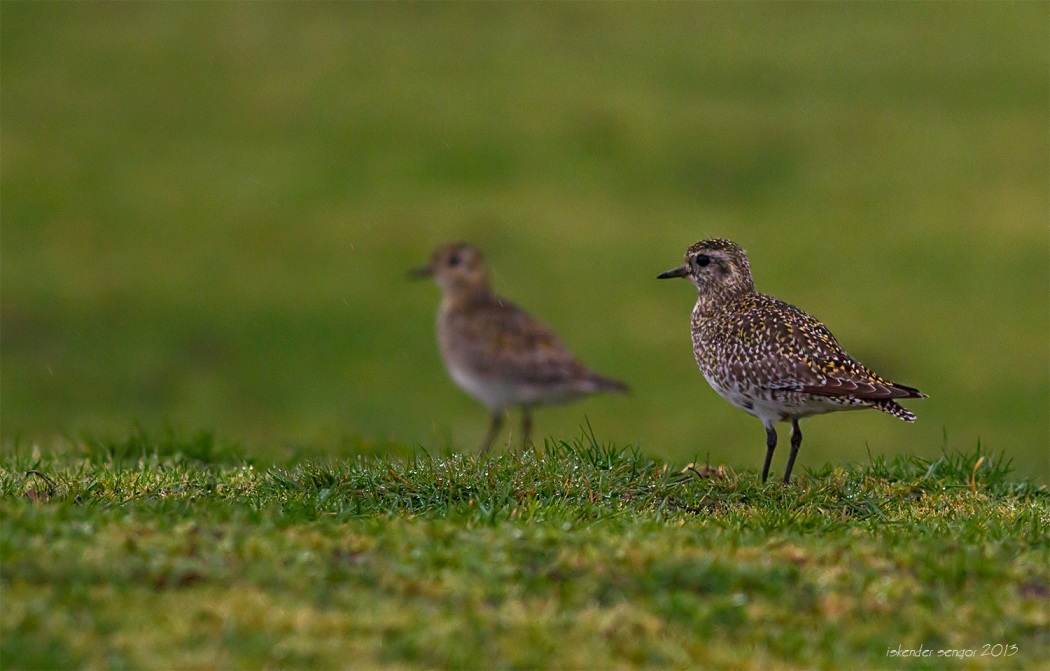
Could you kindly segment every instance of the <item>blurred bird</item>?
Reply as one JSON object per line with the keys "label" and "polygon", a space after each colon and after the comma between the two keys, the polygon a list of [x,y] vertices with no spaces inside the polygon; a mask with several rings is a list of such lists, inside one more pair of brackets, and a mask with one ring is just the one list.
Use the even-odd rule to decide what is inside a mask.
{"label": "blurred bird", "polygon": [[529,444],[532,409],[538,406],[564,403],[590,393],[607,391],[627,392],[627,384],[594,373],[577,361],[567,347],[550,328],[520,308],[492,292],[482,255],[478,249],[466,243],[458,242],[444,245],[435,250],[428,265],[411,272],[415,278],[432,277],[443,293],[437,316],[437,338],[442,358],[451,377],[458,385],[491,410],[491,425],[482,445],[482,453],[489,449],[500,429],[504,414],[510,406],[521,406],[523,447]]}
{"label": "blurred bird", "polygon": [[738,244],[724,239],[699,240],[686,251],[685,264],[658,275],[658,279],[688,278],[699,290],[691,321],[693,349],[699,369],[714,390],[733,405],[761,419],[767,431],[767,451],[761,479],[766,481],[777,439],[774,423],[787,420],[792,423],[791,450],[783,479],[788,483],[802,439],[799,423],[800,418],[842,410],[873,408],[912,423],[916,416],[893,399],[927,397],[916,389],[883,379],[847,354],[824,324],[794,306],[756,291],[745,251]]}

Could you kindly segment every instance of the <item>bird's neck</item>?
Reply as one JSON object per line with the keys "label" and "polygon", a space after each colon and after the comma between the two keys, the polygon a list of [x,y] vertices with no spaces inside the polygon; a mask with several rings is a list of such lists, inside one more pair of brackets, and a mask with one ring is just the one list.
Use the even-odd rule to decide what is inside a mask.
{"label": "bird's neck", "polygon": [[693,321],[698,322],[708,319],[721,312],[728,303],[755,293],[753,284],[747,285],[709,287],[699,292],[696,304],[693,311]]}
{"label": "bird's neck", "polygon": [[481,282],[460,283],[448,288],[444,293],[442,301],[446,308],[461,308],[468,306],[489,303],[496,300],[487,281],[479,281]]}

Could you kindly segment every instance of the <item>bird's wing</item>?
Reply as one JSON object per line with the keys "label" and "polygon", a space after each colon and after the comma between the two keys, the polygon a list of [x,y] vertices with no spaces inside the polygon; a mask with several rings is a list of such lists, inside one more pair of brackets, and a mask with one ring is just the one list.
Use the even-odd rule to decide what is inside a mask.
{"label": "bird's wing", "polygon": [[807,362],[813,372],[814,381],[799,385],[798,390],[810,394],[826,396],[846,396],[854,398],[872,400],[885,400],[898,398],[921,397],[922,395],[918,390],[891,382],[882,378],[854,360],[848,362],[836,361],[822,361],[814,360]]}
{"label": "bird's wing", "polygon": [[771,334],[779,359],[789,362],[771,386],[775,389],[788,389],[821,396],[844,396],[861,399],[881,400],[924,396],[916,389],[894,383],[881,377],[847,354],[824,324],[798,309],[788,305],[793,313],[793,319],[778,326]]}
{"label": "bird's wing", "polygon": [[470,333],[466,335],[475,345],[468,349],[467,363],[480,372],[496,374],[525,383],[552,384],[577,380],[590,374],[586,368],[578,362],[563,341],[545,324],[511,302],[501,299],[496,299],[483,306],[477,306],[469,322]]}

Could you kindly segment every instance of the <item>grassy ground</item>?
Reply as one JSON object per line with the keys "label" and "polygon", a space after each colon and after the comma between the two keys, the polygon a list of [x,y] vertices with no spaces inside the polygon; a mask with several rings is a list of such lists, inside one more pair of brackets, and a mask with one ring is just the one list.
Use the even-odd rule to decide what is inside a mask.
{"label": "grassy ground", "polygon": [[828,323],[848,350],[880,373],[928,392],[911,427],[874,412],[811,421],[799,464],[812,467],[900,454],[936,459],[946,431],[950,451],[978,443],[1011,456],[1019,475],[1050,483],[1046,446],[1050,428],[1050,250],[1048,244],[1050,37],[1047,3],[584,3],[457,4],[361,3],[44,3],[0,2],[0,193],[3,243],[0,247],[0,439],[42,441],[87,430],[119,436],[131,424],[207,428],[241,441],[251,457],[279,459],[297,449],[340,458],[354,454],[357,444],[476,445],[485,430],[485,412],[448,381],[432,343],[436,289],[403,279],[442,240],[466,237],[486,249],[498,288],[554,325],[587,364],[631,383],[633,396],[600,398],[538,414],[537,431],[561,438],[575,435],[586,415],[603,434],[665,460],[711,459],[738,468],[755,468],[765,449],[760,423],[718,400],[695,370],[689,347],[690,287],[654,281],[694,240],[716,234],[737,239],[751,254],[759,288],[804,307]]}
{"label": "grassy ground", "polygon": [[[189,439],[139,434],[122,441],[88,440],[43,451],[31,446],[5,450],[0,459],[1,658],[4,668],[405,668],[620,668],[624,667],[969,669],[1045,667],[1050,660],[1050,533],[1050,494],[1010,475],[1000,456],[946,454],[933,461],[900,458],[802,473],[791,486],[758,483],[755,471],[673,466],[584,437],[533,452],[485,457],[423,453],[264,465],[205,433]],[[926,657],[902,658],[909,651],[926,651]]]}

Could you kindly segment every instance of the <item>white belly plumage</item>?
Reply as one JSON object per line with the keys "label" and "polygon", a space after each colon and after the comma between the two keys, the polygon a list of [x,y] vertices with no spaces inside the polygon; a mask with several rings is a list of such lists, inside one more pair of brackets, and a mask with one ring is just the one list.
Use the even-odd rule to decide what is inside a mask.
{"label": "white belly plumage", "polygon": [[510,406],[525,405],[542,405],[562,403],[580,395],[567,385],[533,385],[526,383],[512,382],[478,374],[464,366],[448,365],[449,374],[460,387],[492,410],[499,410]]}
{"label": "white belly plumage", "polygon": [[705,379],[720,396],[733,405],[757,417],[767,425],[792,418],[800,418],[855,408],[859,409],[866,406],[862,401],[807,394],[803,392],[744,389],[732,386],[723,386],[705,374]]}

